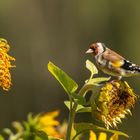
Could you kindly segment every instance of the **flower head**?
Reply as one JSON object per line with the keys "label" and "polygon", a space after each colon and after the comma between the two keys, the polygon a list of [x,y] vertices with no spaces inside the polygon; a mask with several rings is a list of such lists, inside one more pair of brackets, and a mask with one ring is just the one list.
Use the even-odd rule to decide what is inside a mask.
{"label": "flower head", "polygon": [[96,118],[104,122],[106,127],[109,128],[109,126],[113,127],[117,127],[117,123],[121,123],[121,119],[124,118],[125,118],[126,114],[131,114],[131,109],[133,108],[137,98],[136,94],[134,93],[132,89],[128,84],[126,81],[112,81],[103,86],[100,91],[98,96],[95,100],[95,103],[97,107],[95,112]]}
{"label": "flower head", "polygon": [[40,127],[39,129],[43,131],[49,136],[55,137],[58,138],[64,138],[64,137],[66,133],[67,124],[65,123],[62,124],[62,125],[54,118],[58,117],[59,113],[59,111],[52,111],[54,112],[49,112],[45,114],[40,115],[39,119],[39,123],[38,123]]}
{"label": "flower head", "polygon": [[9,90],[9,87],[10,89],[12,83],[11,82],[11,75],[9,70],[11,67],[15,67],[11,64],[11,61],[15,61],[15,58],[10,56],[10,55],[7,54],[10,49],[10,47],[8,43],[5,39],[0,39],[0,87],[2,87],[4,91],[5,90]]}

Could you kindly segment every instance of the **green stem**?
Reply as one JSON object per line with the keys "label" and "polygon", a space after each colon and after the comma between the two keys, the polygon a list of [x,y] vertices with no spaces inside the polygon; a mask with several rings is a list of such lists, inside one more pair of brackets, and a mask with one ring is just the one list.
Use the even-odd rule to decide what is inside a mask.
{"label": "green stem", "polygon": [[[69,118],[67,132],[66,136],[66,140],[71,140],[71,135],[72,127],[74,122],[76,111],[78,104],[77,102],[74,102],[74,105],[72,105],[73,101],[72,102],[72,97],[71,96],[69,97],[70,101],[70,107]],[[94,85],[85,84],[81,89],[78,94],[82,96],[84,96],[88,91],[92,90],[93,86]]]}
{"label": "green stem", "polygon": [[92,91],[93,87],[93,85],[91,84],[85,84],[81,89],[78,94],[82,96],[84,96],[88,91]]}
{"label": "green stem", "polygon": [[72,109],[73,111],[72,106],[72,98],[73,97],[69,96],[70,102],[70,107],[69,118],[67,131],[66,140],[70,140],[72,127],[73,121],[73,115],[72,111],[73,113]]}

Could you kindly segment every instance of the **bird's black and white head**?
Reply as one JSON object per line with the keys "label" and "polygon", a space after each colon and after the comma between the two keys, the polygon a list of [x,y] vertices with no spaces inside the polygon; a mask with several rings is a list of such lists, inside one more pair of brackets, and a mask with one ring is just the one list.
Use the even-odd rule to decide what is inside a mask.
{"label": "bird's black and white head", "polygon": [[95,55],[93,56],[96,56],[104,52],[106,48],[105,44],[100,42],[96,42],[98,43],[94,43],[90,45],[90,48],[85,52],[87,53],[91,53]]}

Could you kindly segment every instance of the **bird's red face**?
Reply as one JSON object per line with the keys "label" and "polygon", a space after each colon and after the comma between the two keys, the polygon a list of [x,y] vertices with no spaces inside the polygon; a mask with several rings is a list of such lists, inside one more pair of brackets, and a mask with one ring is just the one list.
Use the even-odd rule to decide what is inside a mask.
{"label": "bird's red face", "polygon": [[94,43],[90,45],[90,49],[94,50],[93,51],[93,54],[96,55],[98,54],[98,45],[95,43]]}
{"label": "bird's red face", "polygon": [[90,45],[90,47],[86,53],[91,53],[95,55],[95,57],[98,53],[98,47],[97,43],[94,43]]}
{"label": "bird's red face", "polygon": [[99,42],[91,44],[89,49],[88,49],[86,53],[91,53],[95,56],[100,54],[104,52],[105,48],[105,45],[102,43]]}

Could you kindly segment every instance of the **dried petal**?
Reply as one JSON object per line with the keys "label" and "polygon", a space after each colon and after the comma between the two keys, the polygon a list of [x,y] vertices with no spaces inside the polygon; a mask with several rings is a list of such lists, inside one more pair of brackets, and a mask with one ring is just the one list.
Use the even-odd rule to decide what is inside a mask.
{"label": "dried petal", "polygon": [[10,47],[6,40],[4,39],[0,39],[0,85],[3,89],[4,90],[9,90],[9,88],[10,88],[12,84],[11,81],[11,77],[10,70],[8,70],[12,67],[16,67],[11,64],[11,61],[15,61],[15,58],[10,56],[10,55],[7,54],[10,49]]}

